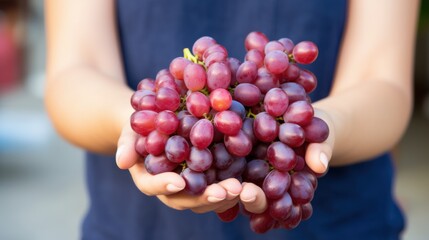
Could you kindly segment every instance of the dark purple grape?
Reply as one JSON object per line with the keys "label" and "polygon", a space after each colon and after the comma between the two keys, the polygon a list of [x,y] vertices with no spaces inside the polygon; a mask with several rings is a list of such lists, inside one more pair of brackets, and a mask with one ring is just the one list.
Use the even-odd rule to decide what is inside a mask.
{"label": "dark purple grape", "polygon": [[255,159],[248,162],[245,170],[243,173],[243,180],[247,182],[251,182],[259,186],[262,186],[262,184],[265,178],[268,174],[270,170],[270,167],[266,160]]}
{"label": "dark purple grape", "polygon": [[293,205],[291,211],[290,215],[286,220],[282,222],[282,226],[287,229],[289,230],[293,229],[298,226],[301,221],[302,212],[301,211],[301,207],[298,205]]}
{"label": "dark purple grape", "polygon": [[245,118],[243,122],[241,130],[248,136],[252,143],[252,145],[255,145],[257,142],[257,140],[254,134],[253,129],[254,119],[252,118]]}
{"label": "dark purple grape", "polygon": [[288,189],[291,183],[291,178],[288,172],[281,172],[277,170],[272,170],[266,177],[264,181],[263,182],[262,188],[267,198],[273,200],[281,198],[283,195]]}
{"label": "dark purple grape", "polygon": [[274,142],[268,147],[267,152],[267,159],[271,165],[273,165],[277,170],[282,171],[287,171],[291,170],[295,167],[296,163],[296,159],[294,150],[283,143],[281,142]]}
{"label": "dark purple grape", "polygon": [[217,213],[217,216],[224,222],[230,222],[234,220],[235,220],[238,215],[240,208],[238,203],[231,208],[221,213]]}
{"label": "dark purple grape", "polygon": [[186,115],[180,120],[179,125],[177,130],[177,134],[185,138],[185,139],[189,139],[189,135],[193,126],[198,120],[199,119],[194,116],[190,115]]}
{"label": "dark purple grape", "polygon": [[228,110],[232,111],[236,113],[243,119],[246,117],[246,110],[244,106],[239,102],[235,100],[232,100],[230,108]]}
{"label": "dark purple grape", "polygon": [[207,183],[205,174],[201,172],[196,172],[188,168],[187,168],[182,171],[181,175],[182,177],[185,181],[186,185],[184,189],[187,193],[194,195],[198,195],[202,193],[203,193],[207,186]]}
{"label": "dark purple grape", "polygon": [[272,116],[265,112],[260,112],[260,113],[256,115],[256,117],[254,121],[253,130],[255,135],[258,140],[265,142],[271,142],[277,138],[278,134],[279,127],[278,123]]}
{"label": "dark purple grape", "polygon": [[258,76],[254,83],[254,85],[258,87],[260,90],[262,94],[266,94],[270,89],[279,87],[280,85],[278,77],[277,77],[264,68],[259,68],[258,72]]}
{"label": "dark purple grape", "polygon": [[240,62],[238,59],[230,57],[227,60],[228,65],[231,70],[231,81],[230,85],[233,86],[235,86],[237,82],[236,75],[238,69],[241,63]]}
{"label": "dark purple grape", "polygon": [[286,192],[278,199],[270,202],[268,207],[268,211],[271,217],[276,220],[280,221],[284,221],[285,220],[290,216],[292,209],[293,204],[290,195]]}
{"label": "dark purple grape", "polygon": [[294,82],[289,82],[281,84],[281,89],[283,89],[288,97],[289,101],[289,103],[292,103],[296,101],[302,100],[306,101],[307,99],[307,93],[306,93],[304,88],[299,84]]}
{"label": "dark purple grape", "polygon": [[184,161],[189,157],[190,151],[190,147],[188,143],[185,138],[181,136],[176,135],[169,138],[166,143],[165,149],[165,153],[168,159],[173,162],[178,163],[180,163]]}
{"label": "dark purple grape", "polygon": [[225,147],[226,147],[229,153],[235,156],[240,157],[244,157],[248,155],[251,151],[252,149],[252,145],[251,141],[247,135],[242,131],[240,130],[237,135],[232,136],[226,135],[225,134],[224,141]]}
{"label": "dark purple grape", "polygon": [[329,128],[325,121],[317,117],[314,117],[308,125],[304,127],[305,137],[306,137],[306,141],[313,143],[319,143],[323,142],[328,138],[329,134]]}
{"label": "dark purple grape", "polygon": [[218,169],[225,169],[230,166],[233,160],[233,159],[225,147],[223,143],[217,143],[211,148],[212,156],[213,154],[214,166]]}
{"label": "dark purple grape", "polygon": [[289,192],[291,196],[294,203],[295,204],[304,204],[309,202],[313,199],[314,193],[314,189],[310,181],[310,180],[307,179],[305,175],[304,175],[299,172],[295,172],[291,177],[291,183],[290,185]]}
{"label": "dark purple grape", "polygon": [[306,164],[304,158],[301,156],[296,154],[296,164],[293,170],[296,171],[301,171],[305,168]]}
{"label": "dark purple grape", "polygon": [[168,160],[165,154],[160,155],[156,156],[150,154],[146,156],[144,164],[146,169],[150,174],[155,175],[160,173],[169,172],[173,171],[178,165],[177,163],[174,163]]}
{"label": "dark purple grape", "polygon": [[236,100],[245,106],[249,107],[258,104],[261,99],[261,93],[260,89],[256,86],[252,84],[246,83],[242,83],[237,85],[234,91],[234,99]]}
{"label": "dark purple grape", "polygon": [[242,174],[246,167],[247,162],[245,158],[243,157],[236,157],[238,158],[233,158],[233,160],[230,166],[225,169],[218,169],[217,174],[217,179],[220,181],[231,178],[238,178]]}
{"label": "dark purple grape", "polygon": [[195,147],[191,147],[191,149],[189,157],[186,161],[187,166],[194,171],[199,172],[203,172],[209,169],[213,162],[213,158],[211,152],[207,148],[205,149],[199,149]]}
{"label": "dark purple grape", "polygon": [[291,147],[297,147],[301,146],[304,142],[305,140],[305,136],[303,128],[297,124],[291,123],[286,122],[286,123],[281,124],[279,128],[279,132],[278,136],[280,141],[287,145]]}
{"label": "dark purple grape", "polygon": [[251,157],[255,159],[266,159],[267,150],[269,145],[270,144],[259,142],[253,149],[251,153]]}
{"label": "dark purple grape", "polygon": [[268,211],[265,212],[260,214],[252,214],[250,218],[250,227],[253,232],[260,234],[266,233],[267,232],[273,228],[275,224],[275,220],[271,217]]}
{"label": "dark purple grape", "polygon": [[301,204],[302,219],[300,220],[304,221],[307,220],[312,216],[313,212],[313,208],[311,204],[312,203],[307,203],[302,205]]}
{"label": "dark purple grape", "polygon": [[207,181],[207,185],[210,185],[216,182],[216,175],[217,171],[215,167],[212,166],[212,167],[205,171],[204,173]]}
{"label": "dark purple grape", "polygon": [[200,149],[204,149],[206,148],[212,143],[214,134],[213,124],[208,120],[206,119],[199,119],[194,125],[191,130],[190,135],[190,140],[193,146],[194,146]]}

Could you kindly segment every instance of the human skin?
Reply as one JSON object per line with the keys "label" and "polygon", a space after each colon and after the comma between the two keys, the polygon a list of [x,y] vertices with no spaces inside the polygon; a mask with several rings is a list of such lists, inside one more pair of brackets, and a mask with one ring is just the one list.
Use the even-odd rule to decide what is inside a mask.
{"label": "human skin", "polygon": [[[71,143],[90,151],[103,154],[116,154],[117,166],[122,169],[128,169],[137,187],[145,194],[157,197],[168,206],[177,209],[190,209],[199,213],[210,211],[222,212],[241,201],[247,210],[253,212],[263,212],[266,207],[266,199],[261,189],[252,183],[241,184],[235,179],[229,179],[209,186],[201,196],[192,196],[179,191],[185,187],[184,181],[177,173],[164,173],[153,176],[147,173],[134,148],[136,135],[129,126],[129,118],[133,110],[129,103],[133,90],[126,85],[120,54],[117,31],[115,24],[114,0],[95,0],[91,1],[75,0],[46,0],[47,60],[46,108],[58,132]],[[309,144],[306,154],[306,162],[310,168],[319,173],[326,171],[328,166],[341,166],[368,160],[392,148],[399,141],[407,126],[412,110],[412,87],[413,59],[416,23],[419,4],[418,0],[403,1],[399,0],[350,0],[349,5],[348,18],[331,91],[328,97],[314,103],[315,114],[326,121],[330,129],[330,136],[325,142]]]}

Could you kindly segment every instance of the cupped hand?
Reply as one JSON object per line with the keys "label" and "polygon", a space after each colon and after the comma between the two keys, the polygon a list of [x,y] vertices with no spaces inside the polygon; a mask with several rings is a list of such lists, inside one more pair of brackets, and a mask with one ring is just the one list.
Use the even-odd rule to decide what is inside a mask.
{"label": "cupped hand", "polygon": [[186,184],[184,180],[179,174],[172,172],[168,172],[152,175],[146,171],[143,161],[139,155],[135,150],[134,145],[138,136],[128,124],[123,129],[120,137],[118,141],[118,146],[116,156],[116,162],[119,168],[124,169],[128,169],[137,188],[143,193],[149,196],[155,196],[166,205],[174,209],[181,210],[189,209],[197,213],[202,213],[211,211],[222,212],[232,207],[239,201],[238,197],[242,189],[240,182],[236,179],[228,179],[221,182],[209,185],[201,195],[192,195],[183,190]]}

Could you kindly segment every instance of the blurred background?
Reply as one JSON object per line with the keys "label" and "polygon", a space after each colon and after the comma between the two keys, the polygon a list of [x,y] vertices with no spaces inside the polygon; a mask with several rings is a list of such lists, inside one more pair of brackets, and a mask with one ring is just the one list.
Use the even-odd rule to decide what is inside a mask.
{"label": "blurred background", "polygon": [[[45,56],[43,12],[43,0],[0,0],[0,239],[16,240],[25,239],[43,240],[58,239],[68,240],[79,238],[80,221],[88,205],[84,185],[84,169],[83,154],[81,150],[68,144],[56,134],[50,123],[43,106],[43,95]],[[423,0],[417,42],[415,73],[415,108],[412,120],[406,133],[394,151],[397,168],[397,180],[395,188],[397,197],[408,217],[408,224],[403,239],[408,240],[428,239],[429,231],[426,220],[429,215],[429,178],[427,174],[429,170],[429,47],[429,1]]]}

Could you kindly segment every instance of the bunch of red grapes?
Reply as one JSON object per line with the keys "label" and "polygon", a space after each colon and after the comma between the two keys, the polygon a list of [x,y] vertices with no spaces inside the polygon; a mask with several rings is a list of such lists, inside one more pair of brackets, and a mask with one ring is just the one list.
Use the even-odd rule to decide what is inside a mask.
{"label": "bunch of red grapes", "polygon": [[[258,214],[248,213],[242,207],[242,212],[250,217],[250,227],[254,232],[263,233],[271,229],[280,227],[291,229],[312,215],[311,201],[317,186],[317,174],[307,167],[304,159],[308,143],[317,143],[325,141],[329,133],[328,124],[315,116],[308,94],[316,88],[317,80],[314,74],[297,64],[311,64],[318,57],[318,47],[313,43],[306,40],[295,45],[288,37],[271,42],[262,32],[251,32],[245,39],[246,54],[242,63],[238,59],[229,57],[226,48],[219,44],[211,37],[202,37],[195,42],[192,48],[192,55],[188,48],[184,50],[184,57],[178,57],[172,60],[169,67],[158,72],[155,80],[147,78],[141,81],[131,99],[131,103],[135,110],[130,119],[132,128],[139,136],[135,146],[136,151],[140,154],[149,173],[156,174],[171,171],[179,173],[186,182],[185,192],[197,195],[202,193],[209,184],[235,177],[241,181],[254,183],[262,188],[268,200],[268,208],[264,213]],[[239,212],[239,204],[218,216],[225,221],[232,221]]]}

